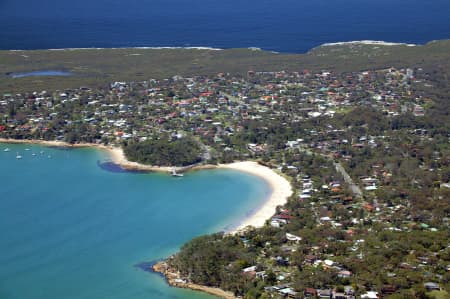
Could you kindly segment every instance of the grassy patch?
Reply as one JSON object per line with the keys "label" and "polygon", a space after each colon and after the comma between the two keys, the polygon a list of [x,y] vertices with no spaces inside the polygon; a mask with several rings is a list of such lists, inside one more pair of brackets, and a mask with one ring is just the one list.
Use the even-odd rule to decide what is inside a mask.
{"label": "grassy patch", "polygon": [[444,290],[440,291],[433,291],[429,293],[429,294],[431,298],[440,299],[446,299],[450,298],[450,294]]}

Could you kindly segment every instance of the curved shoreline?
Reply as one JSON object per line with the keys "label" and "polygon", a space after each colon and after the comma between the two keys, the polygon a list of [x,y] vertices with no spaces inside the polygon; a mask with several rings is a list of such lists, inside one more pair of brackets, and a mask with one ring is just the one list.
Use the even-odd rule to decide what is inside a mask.
{"label": "curved shoreline", "polygon": [[262,178],[271,187],[271,193],[251,215],[243,219],[232,228],[228,233],[236,233],[250,226],[255,228],[262,227],[265,223],[275,212],[277,207],[285,204],[293,192],[291,185],[286,179],[268,167],[259,164],[253,161],[236,162],[227,164],[211,165],[213,164],[186,166],[187,167],[154,166],[141,164],[136,162],[129,161],[120,147],[103,145],[99,144],[83,143],[72,144],[62,141],[26,140],[21,140],[0,138],[0,143],[21,144],[34,144],[48,146],[75,148],[81,148],[86,147],[99,149],[107,152],[112,162],[127,170],[137,170],[153,172],[162,172],[169,173],[173,168],[178,172],[182,172],[194,170],[211,169],[230,169],[248,173]]}
{"label": "curved shoreline", "polygon": [[228,164],[221,164],[216,167],[220,169],[230,169],[248,173],[252,175],[260,177],[268,183],[271,189],[271,193],[269,197],[250,216],[245,219],[230,232],[235,233],[245,229],[250,226],[255,228],[262,227],[268,219],[274,215],[277,207],[285,204],[293,192],[290,182],[285,178],[268,167],[264,166],[253,161],[245,161],[243,162],[236,162]]}
{"label": "curved shoreline", "polygon": [[[253,161],[245,161],[226,164],[212,165],[197,165],[185,167],[176,167],[176,171],[182,171],[208,169],[230,169],[248,173],[260,177],[268,183],[271,189],[270,195],[250,216],[245,218],[230,231],[228,233],[235,234],[249,227],[262,227],[265,223],[275,212],[277,206],[285,204],[293,192],[290,182],[285,178],[268,167],[259,164]],[[120,147],[108,146],[97,144],[86,143],[70,144],[66,142],[60,141],[28,140],[20,140],[0,138],[0,143],[19,144],[32,144],[57,147],[80,148],[86,147],[99,149],[107,152],[113,162],[125,169],[149,171],[168,172],[174,168],[166,166],[151,166],[129,161]],[[180,280],[178,273],[169,268],[167,264],[163,261],[152,266],[152,271],[162,273],[171,287],[185,288],[210,294],[220,298],[231,299],[236,297],[230,292],[218,288],[205,286],[191,283]]]}

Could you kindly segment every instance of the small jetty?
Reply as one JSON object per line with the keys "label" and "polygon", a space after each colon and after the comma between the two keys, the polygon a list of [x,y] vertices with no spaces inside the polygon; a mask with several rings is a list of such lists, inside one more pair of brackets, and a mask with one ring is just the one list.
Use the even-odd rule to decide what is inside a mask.
{"label": "small jetty", "polygon": [[183,177],[184,175],[180,173],[177,173],[176,168],[173,168],[170,172],[171,176],[176,177]]}

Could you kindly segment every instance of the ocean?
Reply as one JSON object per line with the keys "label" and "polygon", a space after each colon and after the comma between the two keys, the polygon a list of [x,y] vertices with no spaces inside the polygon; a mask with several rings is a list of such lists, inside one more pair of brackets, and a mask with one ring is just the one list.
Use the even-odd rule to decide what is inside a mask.
{"label": "ocean", "polygon": [[[213,298],[206,294],[169,287],[159,275],[144,271],[135,265],[164,258],[176,252],[181,245],[196,236],[229,229],[255,210],[270,193],[270,188],[261,178],[230,170],[206,170],[188,173],[183,178],[175,178],[165,174],[123,172],[111,167],[100,167],[107,158],[106,153],[93,149],[78,149],[68,150],[31,145],[0,144],[0,299],[7,299],[124,299],[140,299]],[[23,159],[15,159],[18,153]]]}
{"label": "ocean", "polygon": [[379,40],[394,42],[422,44],[432,40],[450,38],[450,1],[446,0],[425,1],[421,0],[342,0],[338,1],[322,0],[226,0],[120,0],[82,0],[72,1],[50,0],[0,0],[0,49],[36,49],[110,47],[156,47],[160,46],[183,47],[204,46],[218,48],[237,48],[256,47],[271,51],[301,53],[324,43],[359,40]]}

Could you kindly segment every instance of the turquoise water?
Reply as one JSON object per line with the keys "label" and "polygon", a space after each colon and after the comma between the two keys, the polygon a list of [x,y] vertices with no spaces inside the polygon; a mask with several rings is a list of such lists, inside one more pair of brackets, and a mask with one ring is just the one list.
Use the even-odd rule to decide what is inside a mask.
{"label": "turquoise water", "polygon": [[[130,299],[147,298],[212,298],[207,295],[193,291],[170,288],[159,275],[146,272],[134,266],[138,263],[162,258],[174,252],[185,242],[195,236],[211,232],[223,230],[252,212],[270,192],[269,186],[259,178],[231,170],[212,170],[189,173],[184,178],[174,178],[164,174],[122,173],[109,172],[99,167],[97,162],[106,158],[105,153],[91,149],[66,150],[36,146],[0,144],[0,298],[4,299],[101,298],[126,298]],[[15,159],[18,152],[23,159]],[[10,152],[3,152],[6,147],[10,148]]]}

